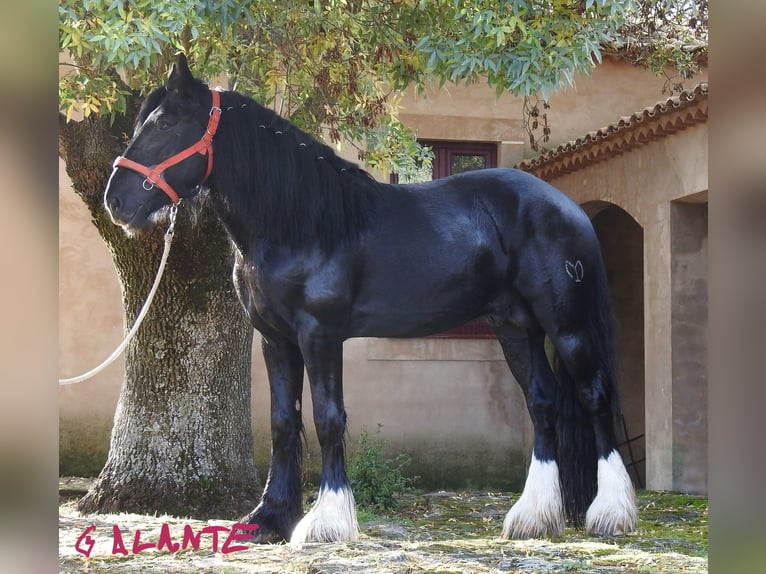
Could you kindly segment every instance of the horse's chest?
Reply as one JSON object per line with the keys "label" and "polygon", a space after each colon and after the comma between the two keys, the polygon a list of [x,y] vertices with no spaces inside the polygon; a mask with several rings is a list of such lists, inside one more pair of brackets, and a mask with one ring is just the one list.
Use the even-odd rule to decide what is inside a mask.
{"label": "horse's chest", "polygon": [[243,293],[242,302],[256,328],[262,328],[263,324],[281,331],[295,332],[308,316],[320,322],[333,321],[343,313],[339,310],[349,304],[349,282],[347,274],[341,267],[325,260],[318,264],[308,261],[291,259],[286,261],[243,261],[239,273],[235,272],[239,292]]}
{"label": "horse's chest", "polygon": [[281,303],[295,298],[297,294],[295,284],[291,287],[289,283],[283,280],[251,261],[245,261],[239,274],[235,274],[239,291],[244,294],[242,302],[249,314],[254,314],[264,318],[270,317],[277,311]]}

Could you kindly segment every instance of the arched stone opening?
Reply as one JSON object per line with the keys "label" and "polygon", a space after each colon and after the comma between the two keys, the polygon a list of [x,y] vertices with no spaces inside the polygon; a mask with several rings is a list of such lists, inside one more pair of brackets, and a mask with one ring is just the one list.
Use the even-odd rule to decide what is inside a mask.
{"label": "arched stone opening", "polygon": [[644,487],[646,483],[645,402],[644,332],[644,277],[643,228],[629,213],[616,205],[600,201],[592,201],[582,206],[591,219],[599,239],[609,280],[616,331],[617,375],[623,419],[617,433],[623,443],[620,450],[636,487]]}

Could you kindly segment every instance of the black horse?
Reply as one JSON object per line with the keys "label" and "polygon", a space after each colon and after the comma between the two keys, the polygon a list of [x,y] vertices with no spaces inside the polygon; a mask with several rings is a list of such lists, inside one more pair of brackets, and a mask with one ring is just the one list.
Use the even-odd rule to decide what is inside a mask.
{"label": "black horse", "polygon": [[[258,541],[289,540],[294,542],[354,540],[358,531],[353,497],[344,468],[345,414],[342,385],[342,342],[350,337],[420,337],[440,332],[483,315],[490,320],[511,371],[523,390],[534,427],[533,456],[523,494],[506,516],[503,537],[559,536],[567,519],[593,534],[614,535],[635,530],[637,513],[632,486],[617,449],[614,425],[617,410],[608,291],[598,240],[587,216],[571,199],[534,176],[512,169],[484,169],[418,185],[385,185],[257,102],[236,92],[214,91],[192,76],[182,55],[165,83],[148,97],[140,111],[130,146],[116,161],[104,197],[113,221],[129,231],[142,227],[179,198],[192,198],[203,186],[237,250],[233,276],[246,314],[260,333],[271,392],[272,460],[262,499],[246,520],[259,524]],[[313,401],[313,414],[322,454],[321,488],[313,508],[301,518],[301,399],[305,366]],[[543,348],[546,334],[556,351],[552,367]]]}

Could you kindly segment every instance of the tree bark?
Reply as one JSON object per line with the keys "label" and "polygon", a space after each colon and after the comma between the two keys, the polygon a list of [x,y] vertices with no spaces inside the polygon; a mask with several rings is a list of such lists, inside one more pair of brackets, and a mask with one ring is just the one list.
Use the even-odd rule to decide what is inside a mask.
{"label": "tree bark", "polygon": [[[164,513],[180,516],[236,518],[250,511],[258,501],[260,486],[253,458],[250,407],[250,374],[253,331],[236,296],[231,277],[232,246],[209,208],[182,205],[166,270],[148,315],[126,351],[126,370],[115,415],[107,461],[92,489],[77,504],[82,512],[107,512]],[[131,326],[146,298],[159,264],[166,224],[130,237],[110,221],[103,204],[103,192],[113,158],[122,151],[130,127],[118,120],[112,127],[102,118],[87,118],[80,122],[60,122],[59,149],[76,192],[88,206],[94,223],[112,254],[122,291],[126,330]]]}

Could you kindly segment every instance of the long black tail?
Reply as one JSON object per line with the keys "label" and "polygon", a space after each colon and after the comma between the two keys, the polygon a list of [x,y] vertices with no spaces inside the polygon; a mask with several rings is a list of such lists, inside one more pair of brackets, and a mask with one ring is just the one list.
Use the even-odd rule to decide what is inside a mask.
{"label": "long black tail", "polygon": [[[573,526],[580,527],[584,524],[585,514],[596,493],[597,487],[597,455],[595,435],[591,418],[577,395],[577,385],[559,355],[554,353],[553,369],[558,383],[556,430],[558,447],[557,460],[566,516]],[[598,391],[603,392],[616,422],[619,411],[615,381],[613,326],[607,276],[602,262],[599,257],[595,268],[590,275],[591,296],[588,307],[588,323],[589,343],[596,360],[595,370],[598,374],[598,380],[585,382],[601,387]]]}

